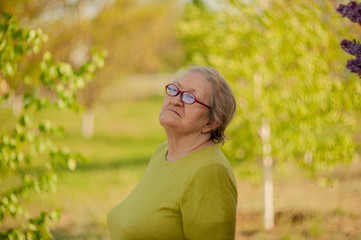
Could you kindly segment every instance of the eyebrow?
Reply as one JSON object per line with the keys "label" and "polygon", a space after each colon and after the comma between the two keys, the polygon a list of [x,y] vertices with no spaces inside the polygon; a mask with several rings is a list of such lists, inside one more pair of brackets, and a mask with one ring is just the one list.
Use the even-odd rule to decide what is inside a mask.
{"label": "eyebrow", "polygon": [[[198,95],[199,91],[197,91],[197,90],[193,88],[188,88],[190,89],[186,91],[189,91]],[[178,81],[177,79],[174,83],[178,85],[182,88],[183,88],[182,84],[178,82]]]}

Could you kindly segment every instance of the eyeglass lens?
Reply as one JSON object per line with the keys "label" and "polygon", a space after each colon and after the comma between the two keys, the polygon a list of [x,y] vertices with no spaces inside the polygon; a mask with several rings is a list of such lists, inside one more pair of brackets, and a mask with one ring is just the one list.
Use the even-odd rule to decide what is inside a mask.
{"label": "eyeglass lens", "polygon": [[176,96],[178,93],[179,92],[177,87],[174,85],[171,84],[167,85],[167,94],[169,94],[171,96]]}
{"label": "eyeglass lens", "polygon": [[[181,94],[181,98],[183,102],[190,104],[195,102],[195,97],[192,93],[188,92],[184,92]],[[174,96],[178,95],[180,91],[179,90],[175,85],[171,84],[167,86],[167,94],[171,95],[169,96]]]}

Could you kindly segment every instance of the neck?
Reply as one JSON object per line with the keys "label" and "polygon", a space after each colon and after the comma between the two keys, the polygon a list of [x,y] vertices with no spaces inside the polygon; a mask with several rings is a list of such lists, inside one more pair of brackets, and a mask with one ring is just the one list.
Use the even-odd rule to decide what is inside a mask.
{"label": "neck", "polygon": [[195,151],[208,146],[214,145],[214,141],[210,139],[210,134],[202,134],[202,133],[195,135],[181,135],[173,133],[168,133],[167,131],[168,148],[168,152],[166,157],[167,161],[175,161]]}

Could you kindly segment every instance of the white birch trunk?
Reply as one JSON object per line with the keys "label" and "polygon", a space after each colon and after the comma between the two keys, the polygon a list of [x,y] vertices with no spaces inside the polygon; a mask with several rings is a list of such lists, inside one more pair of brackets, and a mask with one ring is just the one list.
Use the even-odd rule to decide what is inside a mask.
{"label": "white birch trunk", "polygon": [[273,191],[273,182],[272,173],[273,161],[271,156],[270,131],[270,126],[269,121],[266,117],[262,119],[261,133],[261,137],[263,145],[263,156],[264,178],[264,226],[266,230],[270,230],[274,228],[274,214]]}
{"label": "white birch trunk", "polygon": [[94,130],[94,113],[93,109],[86,109],[83,115],[82,124],[82,136],[86,138],[89,138],[93,136]]}
{"label": "white birch trunk", "polygon": [[17,117],[20,115],[23,104],[23,96],[21,95],[16,95],[16,93],[13,97],[12,105],[13,115]]}
{"label": "white birch trunk", "polygon": [[[271,156],[271,152],[270,135],[271,134],[270,127],[269,119],[262,117],[262,123],[260,127],[259,132],[262,142],[263,149],[262,153],[263,161],[264,185],[264,226],[266,230],[270,230],[274,228],[274,214],[273,191],[273,182],[272,175],[273,161]],[[260,73],[256,72],[254,75],[254,99],[262,99],[263,89],[262,83],[263,79]]]}

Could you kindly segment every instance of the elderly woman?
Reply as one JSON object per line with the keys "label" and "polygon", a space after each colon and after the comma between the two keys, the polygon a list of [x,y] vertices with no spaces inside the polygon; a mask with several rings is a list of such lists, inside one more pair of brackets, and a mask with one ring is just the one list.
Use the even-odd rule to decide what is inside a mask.
{"label": "elderly woman", "polygon": [[165,86],[166,94],[159,116],[159,121],[166,133],[168,141],[159,145],[153,154],[146,170],[141,180],[128,197],[112,209],[108,215],[108,223],[111,240],[141,240],[164,240],[192,239],[209,240],[234,239],[235,229],[237,196],[236,183],[230,164],[222,152],[220,146],[225,140],[224,131],[234,115],[236,103],[233,94],[228,85],[216,69],[208,67],[192,67],[181,77]]}

